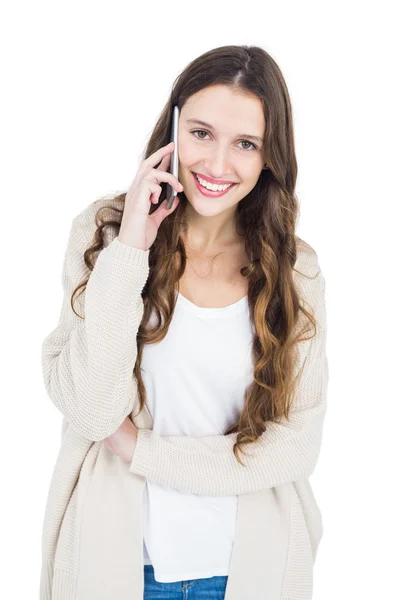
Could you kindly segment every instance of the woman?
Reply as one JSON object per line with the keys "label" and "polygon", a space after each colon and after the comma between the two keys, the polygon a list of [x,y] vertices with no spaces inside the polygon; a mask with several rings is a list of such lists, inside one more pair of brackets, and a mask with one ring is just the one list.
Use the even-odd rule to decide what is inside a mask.
{"label": "woman", "polygon": [[[316,252],[295,234],[298,205],[295,193],[297,171],[290,100],[282,74],[273,59],[261,47],[229,46],[213,49],[191,62],[178,79],[148,143],[145,157],[128,192],[91,203],[73,221],[63,267],[64,300],[58,325],[43,342],[43,374],[48,395],[63,415],[62,442],[51,483],[44,520],[41,600],[117,600],[204,598],[235,600],[304,600],[312,598],[313,566],[322,533],[322,518],[308,481],[319,455],[326,404],[327,383],[325,285]],[[179,182],[168,170],[173,144],[168,144],[173,106],[179,106]],[[166,208],[166,182],[179,193],[170,211]]]}

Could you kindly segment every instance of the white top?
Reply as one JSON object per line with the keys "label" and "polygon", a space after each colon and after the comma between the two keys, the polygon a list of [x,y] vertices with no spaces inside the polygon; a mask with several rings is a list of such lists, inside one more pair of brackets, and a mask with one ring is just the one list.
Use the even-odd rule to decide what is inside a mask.
{"label": "white top", "polygon": [[[250,321],[247,295],[236,303],[222,308],[210,308],[198,307],[178,292],[178,300],[167,335],[162,342],[144,346],[141,369],[147,395],[147,404],[154,421],[153,430],[163,436],[180,435],[197,437],[224,433],[239,415],[243,405],[245,388],[253,381],[253,365],[251,356],[253,335]],[[228,575],[236,524],[237,496],[216,496],[185,493],[147,480],[143,495],[143,508],[144,564],[153,564],[156,582],[168,582]]]}

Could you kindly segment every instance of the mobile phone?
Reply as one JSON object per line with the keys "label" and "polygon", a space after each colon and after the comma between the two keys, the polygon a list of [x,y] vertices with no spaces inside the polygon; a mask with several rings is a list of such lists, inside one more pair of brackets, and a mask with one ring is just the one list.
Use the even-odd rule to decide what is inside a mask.
{"label": "mobile phone", "polygon": [[[179,162],[178,149],[178,131],[179,109],[178,105],[175,105],[173,109],[172,123],[171,127],[170,138],[170,142],[174,142],[174,149],[171,156],[170,161],[169,172],[173,174],[179,180],[178,173],[178,166]],[[172,206],[175,198],[178,192],[167,182],[167,198],[166,205],[169,210]]]}

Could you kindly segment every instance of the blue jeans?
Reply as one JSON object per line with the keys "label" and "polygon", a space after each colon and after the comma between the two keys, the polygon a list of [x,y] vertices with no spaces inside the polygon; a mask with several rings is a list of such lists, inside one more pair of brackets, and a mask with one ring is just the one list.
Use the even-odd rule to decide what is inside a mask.
{"label": "blue jeans", "polygon": [[152,565],[144,565],[144,591],[143,600],[224,600],[228,576],[216,576],[209,578],[204,578],[198,579],[164,583],[158,582],[154,579],[154,570]]}

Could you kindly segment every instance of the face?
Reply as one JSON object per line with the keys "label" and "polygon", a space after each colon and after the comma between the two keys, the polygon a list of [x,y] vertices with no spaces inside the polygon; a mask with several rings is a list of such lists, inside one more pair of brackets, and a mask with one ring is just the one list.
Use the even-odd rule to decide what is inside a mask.
{"label": "face", "polygon": [[[259,178],[264,163],[262,146],[265,127],[265,121],[261,101],[255,96],[236,92],[224,85],[215,85],[199,91],[188,99],[180,111],[178,140],[179,162],[179,179],[183,185],[185,195],[196,212],[205,216],[213,216],[235,207],[255,186]],[[200,183],[195,180],[194,172],[203,179],[220,180],[235,184],[220,196],[221,191],[212,192],[200,187]],[[204,121],[208,126],[190,120]],[[252,136],[261,138],[255,140]]]}

